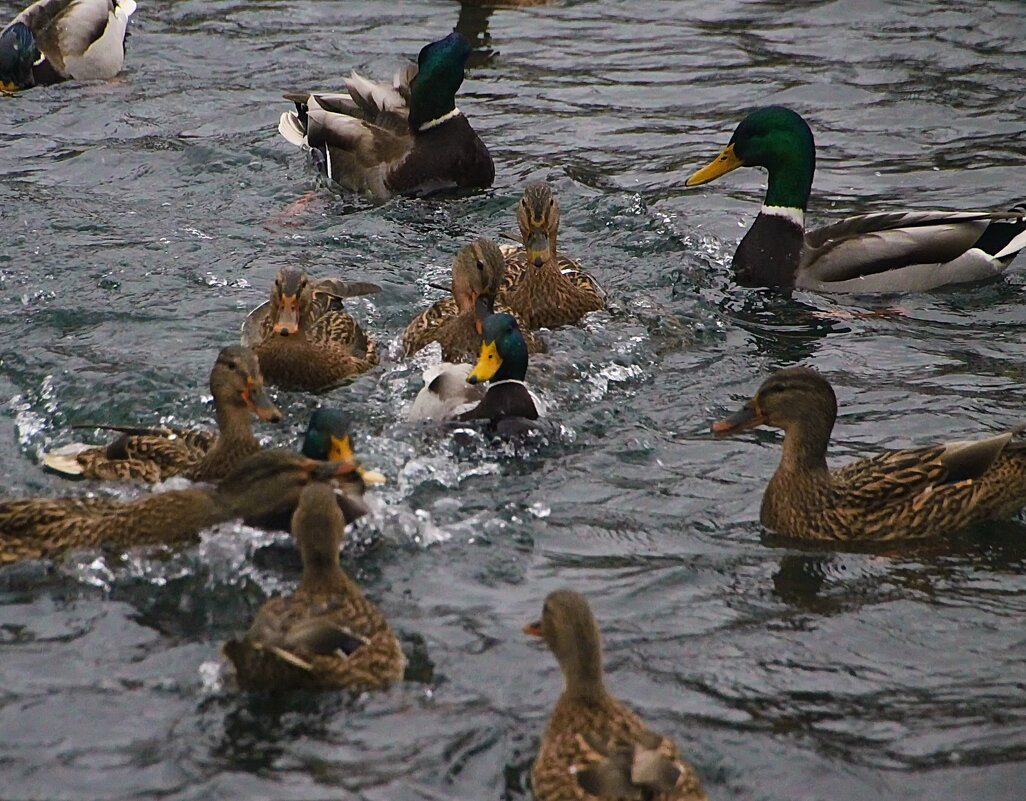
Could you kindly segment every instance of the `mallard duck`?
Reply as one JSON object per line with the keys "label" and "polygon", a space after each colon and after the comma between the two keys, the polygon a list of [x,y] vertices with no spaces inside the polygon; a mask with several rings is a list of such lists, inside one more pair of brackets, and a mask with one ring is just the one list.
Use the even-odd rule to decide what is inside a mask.
{"label": "mallard duck", "polygon": [[37,85],[53,84],[67,79],[98,80],[113,78],[121,71],[124,60],[124,44],[129,16],[136,10],[136,0],[38,0],[16,16],[0,34],[0,91],[10,93]]}
{"label": "mallard duck", "polygon": [[532,787],[537,801],[580,801],[606,799],[646,799],[650,801],[704,801],[706,797],[694,768],[682,758],[673,740],[649,730],[637,714],[607,691],[604,683],[599,630],[585,597],[568,589],[550,593],[545,602],[541,620],[525,626],[525,634],[542,637],[558,660],[566,685],[553,711],[531,772]]}
{"label": "mallard duck", "polygon": [[398,70],[391,87],[373,83],[353,72],[345,82],[348,94],[299,93],[285,96],[296,103],[297,111],[282,114],[278,131],[291,143],[311,149],[326,177],[348,189],[386,199],[394,194],[423,195],[450,188],[488,188],[494,180],[494,166],[489,152],[455,103],[455,96],[463,80],[466,61],[472,49],[464,35],[455,32],[421,49],[417,64]]}
{"label": "mallard duck", "polygon": [[266,394],[257,358],[249,348],[236,345],[221,349],[210,375],[210,389],[213,396],[218,431],[157,429],[108,426],[101,427],[121,431],[122,435],[106,446],[96,447],[75,443],[45,454],[43,461],[48,468],[65,475],[104,480],[137,480],[156,482],[178,475],[197,481],[213,481],[223,478],[245,458],[259,450],[260,446],[252,431],[250,415],[276,423],[281,421],[281,413]]}
{"label": "mallard duck", "polygon": [[249,345],[258,356],[261,370],[268,383],[286,388],[315,391],[327,388],[345,378],[362,373],[379,363],[376,347],[352,317],[342,309],[341,298],[379,290],[372,284],[350,284],[329,280],[311,281],[303,270],[286,266],[278,272],[271,293],[270,300],[252,312],[243,327],[242,343]]}
{"label": "mallard duck", "polygon": [[488,388],[483,398],[476,407],[459,415],[456,419],[463,421],[486,419],[494,423],[505,418],[513,417],[535,420],[540,416],[539,406],[525,382],[528,359],[526,344],[515,319],[511,314],[497,314],[486,317],[482,322],[482,343],[478,361],[474,368],[467,376],[466,381],[470,384],[489,382]]}
{"label": "mallard duck", "polygon": [[[329,408],[318,408],[311,415],[300,452],[308,458],[323,461],[344,461],[353,463],[355,468],[336,479],[335,484],[338,503],[347,525],[369,512],[365,496],[367,485],[385,483],[386,479],[381,473],[365,469],[356,458],[351,443],[351,418],[340,410]],[[271,530],[289,530],[295,503],[281,506],[270,513],[257,516],[247,515],[244,522],[248,525]]]}
{"label": "mallard duck", "polygon": [[225,643],[224,653],[234,666],[240,687],[246,690],[321,690],[344,689],[361,691],[380,688],[403,677],[405,660],[398,641],[378,608],[364,597],[356,583],[340,568],[339,557],[346,521],[331,487],[320,482],[304,487],[291,524],[303,561],[303,576],[294,594],[271,599],[260,609],[245,637]]}
{"label": "mallard duck", "polygon": [[[491,305],[488,311],[506,311],[502,306],[494,307],[494,299],[505,276],[505,261],[499,246],[491,240],[480,238],[460,249],[454,258],[452,270],[452,296],[438,301],[411,321],[402,335],[401,345],[404,356],[409,356],[435,341],[440,342],[443,361],[451,363],[473,361],[479,352],[481,343],[480,318],[477,302],[479,298],[488,298]],[[544,350],[544,345],[539,338],[527,334],[525,338],[530,353]]]}
{"label": "mallard duck", "polygon": [[246,459],[215,488],[194,488],[153,494],[127,503],[110,497],[13,499],[0,501],[0,565],[27,559],[54,558],[71,549],[98,547],[109,544],[122,547],[169,544],[192,540],[202,529],[249,514],[263,514],[285,503],[296,503],[303,485],[312,481],[326,481],[358,467],[353,462],[319,462],[289,451],[272,449],[257,452]]}
{"label": "mallard duck", "polygon": [[762,524],[781,534],[797,538],[825,540],[886,540],[933,537],[955,531],[977,521],[1008,517],[1026,505],[1026,442],[1013,439],[1014,431],[982,439],[890,451],[829,471],[825,454],[838,409],[830,383],[809,368],[790,368],[772,374],[739,412],[712,425],[716,434],[730,434],[763,424],[784,430],[783,457],[763,496],[760,517]]}
{"label": "mallard duck", "polygon": [[815,168],[815,143],[807,122],[797,113],[785,107],[771,106],[755,110],[743,119],[719,157],[687,178],[686,187],[702,185],[741,166],[762,166],[768,170],[768,186],[763,207],[735,252],[732,267],[739,283],[752,286],[794,287],[822,292],[862,293],[927,291],[941,286],[978,281],[998,276],[1026,244],[1026,205],[1005,213],[920,211],[876,213],[847,218],[827,226],[805,232],[805,216]]}
{"label": "mallard duck", "polygon": [[574,261],[557,252],[557,238],[560,215],[559,206],[548,184],[540,181],[528,184],[522,198],[517,205],[517,219],[523,241],[523,250],[510,250],[507,256],[506,281],[497,300],[514,312],[528,329],[547,328],[577,324],[585,314],[605,307],[604,296],[596,281]]}

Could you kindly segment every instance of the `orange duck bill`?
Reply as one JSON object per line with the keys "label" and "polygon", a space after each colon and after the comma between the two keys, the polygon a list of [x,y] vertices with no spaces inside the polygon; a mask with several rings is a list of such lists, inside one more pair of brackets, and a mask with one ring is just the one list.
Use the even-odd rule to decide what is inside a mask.
{"label": "orange duck bill", "polygon": [[523,627],[523,633],[528,635],[540,637],[543,636],[542,625],[541,621],[537,621],[528,624]]}
{"label": "orange duck bill", "polygon": [[259,419],[272,422],[280,422],[282,418],[281,412],[272,402],[266,392],[262,382],[258,383],[252,379],[248,379],[242,394],[243,401],[247,406]]}
{"label": "orange duck bill", "polygon": [[745,404],[740,410],[730,416],[714,422],[711,427],[713,434],[723,435],[731,434],[761,425],[765,422],[764,416],[756,401],[752,399]]}

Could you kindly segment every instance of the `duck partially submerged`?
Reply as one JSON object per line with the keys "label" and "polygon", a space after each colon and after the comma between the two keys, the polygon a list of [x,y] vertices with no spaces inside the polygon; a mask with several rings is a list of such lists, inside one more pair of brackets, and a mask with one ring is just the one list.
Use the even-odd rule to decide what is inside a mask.
{"label": "duck partially submerged", "polygon": [[466,381],[471,385],[489,382],[483,399],[473,408],[456,416],[459,421],[487,420],[494,424],[508,418],[519,418],[527,420],[537,420],[541,415],[538,403],[528,388],[525,380],[528,363],[527,347],[515,318],[508,314],[492,314],[484,319],[482,325],[482,343],[478,361],[474,368],[467,376]]}
{"label": "duck partially submerged", "polygon": [[579,323],[585,314],[605,307],[604,294],[593,277],[576,262],[557,250],[560,208],[550,186],[543,181],[529,183],[517,205],[517,219],[524,248],[509,251],[506,260],[506,280],[497,300],[511,310],[527,329],[552,328]]}
{"label": "duck partially submerged", "polygon": [[244,459],[261,448],[252,431],[251,415],[276,423],[281,420],[281,413],[267,395],[256,355],[248,348],[234,344],[221,350],[210,374],[210,390],[214,401],[217,431],[136,428],[120,426],[102,426],[124,432],[107,446],[96,447],[75,443],[52,451],[43,457],[44,465],[57,472],[70,476],[103,480],[139,480],[154,483],[178,475],[197,481],[214,481],[224,478]]}
{"label": "duck partially submerged", "polygon": [[531,772],[531,784],[537,801],[574,801],[640,799],[651,801],[705,801],[706,797],[694,768],[684,761],[676,744],[669,738],[651,731],[634,711],[609,693],[604,683],[599,631],[586,599],[574,591],[562,590],[551,593],[546,599],[541,620],[525,626],[524,633],[543,638],[556,657],[564,676],[565,688],[556,703]]}
{"label": "duck partially submerged", "polygon": [[350,283],[331,279],[311,280],[302,269],[284,266],[276,275],[269,301],[252,311],[243,326],[242,343],[251,347],[258,357],[261,371],[268,383],[285,388],[315,391],[327,388],[348,377],[362,373],[379,363],[376,347],[352,316],[345,312],[342,303],[343,298],[380,291],[376,284]]}
{"label": "duck partially submerged", "polygon": [[341,567],[338,559],[346,522],[331,486],[316,482],[303,489],[291,524],[303,561],[303,576],[294,594],[270,599],[259,611],[245,636],[225,643],[224,653],[234,666],[239,687],[246,690],[281,691],[297,689],[316,690],[346,689],[356,691],[378,689],[403,678],[405,659],[398,641],[378,608],[365,598],[356,584]]}
{"label": "duck partially submerged", "polygon": [[101,80],[115,77],[122,70],[124,59],[124,42],[129,18],[136,8],[136,0],[38,0],[18,14],[0,34],[0,91],[9,93],[39,85],[53,84],[67,79],[86,80]]}
{"label": "duck partially submerged", "polygon": [[312,481],[326,481],[358,468],[353,462],[319,462],[290,451],[270,449],[258,452],[247,458],[215,488],[201,487],[153,494],[127,503],[110,497],[69,498],[35,498],[0,500],[0,565],[28,559],[56,558],[69,550],[105,546],[132,547],[193,541],[202,529],[246,515],[266,513],[284,503],[297,503],[302,486]]}
{"label": "duck partially submerged", "polygon": [[777,371],[764,382],[754,397],[736,414],[712,424],[716,434],[733,434],[762,424],[784,430],[783,456],[763,495],[760,519],[765,526],[785,536],[814,540],[880,540],[921,539],[951,533],[977,521],[1009,517],[1026,505],[1026,443],[1008,432],[983,439],[888,451],[829,471],[825,456],[837,412],[836,397],[830,384],[814,370],[799,367]]}
{"label": "duck partially submerged", "polygon": [[1026,247],[1026,205],[1014,207],[1010,212],[953,212],[931,211],[883,212],[852,217],[806,232],[805,218],[815,167],[815,144],[811,128],[797,112],[778,105],[754,110],[741,121],[721,155],[686,179],[688,188],[704,184],[739,167],[760,166],[768,170],[768,186],[763,207],[734,253],[733,270],[739,283],[750,286],[793,287],[822,292],[851,293],[914,292],[993,278],[1001,274],[1019,251]]}
{"label": "duck partially submerged", "polygon": [[[506,265],[502,251],[493,240],[481,238],[460,249],[454,257],[452,271],[452,296],[438,301],[414,318],[405,329],[401,341],[402,355],[410,356],[434,341],[440,342],[443,362],[454,363],[475,360],[481,344],[481,321],[477,302],[479,298],[489,298],[490,311],[508,311],[503,307],[493,303],[505,276]],[[539,337],[527,336],[528,349],[534,353],[545,349]]]}
{"label": "duck partially submerged", "polygon": [[455,32],[440,40],[427,45],[419,52],[418,63],[398,71],[391,86],[373,83],[355,73],[345,80],[347,94],[299,93],[285,96],[296,103],[296,111],[283,113],[277,129],[291,143],[311,149],[326,177],[348,189],[385,199],[395,194],[422,195],[450,188],[488,188],[494,180],[494,166],[489,152],[454,101],[464,78],[464,68],[472,47],[463,35]]}

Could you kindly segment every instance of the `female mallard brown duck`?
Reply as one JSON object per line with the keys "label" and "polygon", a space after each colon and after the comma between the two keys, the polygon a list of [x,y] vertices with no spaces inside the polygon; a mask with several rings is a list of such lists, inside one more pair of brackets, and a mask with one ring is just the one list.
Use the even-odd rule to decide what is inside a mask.
{"label": "female mallard brown duck", "polygon": [[[323,461],[344,461],[353,463],[355,468],[334,480],[337,502],[347,524],[368,513],[369,509],[365,497],[367,485],[386,483],[383,474],[363,468],[355,456],[351,441],[351,418],[340,410],[329,408],[318,408],[311,415],[300,452],[308,458]],[[245,517],[245,524],[269,530],[288,530],[296,507],[292,504],[281,506],[269,514]]]}
{"label": "female mallard brown duck", "polygon": [[1018,207],[1010,213],[920,211],[876,213],[847,218],[821,228],[805,231],[805,216],[815,168],[815,142],[807,122],[793,110],[775,105],[754,110],[741,121],[726,147],[716,159],[687,178],[686,187],[702,185],[741,166],[762,166],[768,170],[768,186],[763,207],[734,253],[733,270],[739,283],[751,286],[794,287],[822,292],[857,293],[926,291],[942,286],[978,281],[998,276],[1026,244],[1026,207]]}
{"label": "female mallard brown duck", "polygon": [[599,630],[586,600],[574,591],[562,590],[551,593],[545,601],[541,620],[523,628],[526,634],[542,637],[557,658],[566,683],[552,713],[531,772],[532,788],[538,801],[592,801],[622,799],[647,799],[651,801],[703,801],[707,798],[693,767],[683,759],[673,741],[648,729],[638,715],[608,692],[604,683]]}
{"label": "female mallard brown duck", "polygon": [[253,311],[243,326],[242,343],[251,347],[258,356],[261,370],[268,383],[286,388],[314,391],[324,389],[348,377],[362,373],[379,363],[376,348],[353,318],[342,309],[341,298],[378,291],[374,284],[351,284],[330,279],[311,281],[302,269],[285,267],[278,272],[268,302]]}
{"label": "female mallard brown duck", "polygon": [[557,252],[557,238],[560,216],[559,206],[548,184],[544,182],[533,182],[526,187],[523,197],[517,205],[517,218],[525,249],[511,251],[507,258],[507,275],[503,290],[497,300],[514,312],[528,329],[547,328],[577,324],[585,314],[605,307],[603,294],[595,280],[574,261]]}
{"label": "female mallard brown duck", "polygon": [[282,114],[278,128],[282,136],[293,144],[311,149],[325,176],[349,190],[368,193],[383,201],[394,194],[423,195],[450,188],[488,188],[494,180],[494,165],[488,151],[454,101],[464,78],[464,68],[472,47],[462,34],[455,32],[440,40],[427,45],[419,53],[418,64],[398,71],[391,86],[373,83],[354,73],[344,81],[348,94],[298,93],[285,96],[295,102],[297,111]]}
{"label": "female mallard brown duck", "polygon": [[303,489],[291,524],[303,561],[303,576],[294,594],[269,600],[259,611],[245,637],[227,642],[223,651],[234,666],[240,687],[246,690],[323,690],[344,689],[361,691],[381,688],[402,678],[406,661],[397,639],[378,608],[363,596],[358,586],[343,570],[338,561],[346,521],[330,485],[315,482]]}
{"label": "female mallard brown duck", "polygon": [[290,451],[272,449],[261,451],[247,458],[215,488],[195,488],[157,493],[127,503],[110,497],[13,499],[0,501],[0,565],[27,559],[55,558],[69,550],[110,545],[126,547],[176,543],[193,540],[202,529],[246,515],[269,512],[283,504],[295,504],[304,485],[312,481],[326,481],[357,468],[354,462],[319,462]]}
{"label": "female mallard brown duck", "polygon": [[223,478],[245,458],[259,450],[261,446],[252,433],[250,414],[272,422],[281,421],[281,413],[266,394],[257,358],[249,348],[236,345],[221,349],[210,375],[210,389],[213,396],[218,431],[151,429],[108,426],[124,433],[106,447],[90,447],[77,443],[63,447],[45,455],[43,461],[46,466],[62,474],[104,480],[137,480],[156,482],[178,475],[197,481],[214,481]]}
{"label": "female mallard brown duck", "polygon": [[[401,344],[404,356],[409,356],[435,341],[440,342],[443,361],[450,363],[473,361],[477,356],[481,347],[480,321],[477,305],[478,298],[486,298],[486,306],[497,294],[505,274],[505,262],[501,250],[493,241],[482,238],[460,249],[454,258],[452,270],[452,296],[438,301],[411,321],[403,333]],[[527,336],[528,348],[532,353],[544,350],[544,345],[539,337]],[[492,305],[494,311],[506,311],[500,305],[497,309]]]}
{"label": "female mallard brown duck", "polygon": [[933,537],[955,531],[977,521],[1008,517],[1026,505],[1026,443],[1014,440],[1011,432],[983,439],[890,451],[829,471],[825,457],[838,406],[829,382],[809,368],[789,368],[771,375],[739,412],[712,425],[717,434],[731,434],[763,424],[784,430],[783,457],[763,496],[760,518],[764,526],[789,537],[822,540],[889,540]]}
{"label": "female mallard brown duck", "polygon": [[121,70],[124,62],[124,44],[129,17],[136,9],[136,0],[38,0],[16,16],[0,34],[0,91],[10,93],[37,85],[48,85],[69,79],[84,80],[102,80],[115,77]]}

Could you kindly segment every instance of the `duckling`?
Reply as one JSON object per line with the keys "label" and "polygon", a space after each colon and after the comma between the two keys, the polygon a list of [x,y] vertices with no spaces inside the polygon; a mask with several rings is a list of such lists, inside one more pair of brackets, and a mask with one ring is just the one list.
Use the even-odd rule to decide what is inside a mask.
{"label": "duckling", "polygon": [[107,446],[92,447],[79,443],[64,446],[44,455],[43,462],[46,467],[67,476],[105,480],[138,480],[154,483],[178,475],[196,481],[213,481],[223,478],[245,458],[259,450],[260,446],[252,431],[250,415],[275,423],[280,422],[282,415],[266,394],[257,358],[249,348],[234,345],[221,349],[210,375],[210,390],[213,397],[218,431],[133,428],[118,426],[102,426],[124,433]]}
{"label": "duckling", "polygon": [[511,252],[507,259],[507,278],[497,300],[514,312],[528,329],[551,328],[579,323],[585,314],[605,307],[604,296],[596,281],[574,261],[557,252],[557,237],[560,218],[560,209],[549,185],[542,181],[529,183],[517,207],[517,218],[525,250]]}
{"label": "duckling", "polygon": [[810,540],[875,540],[920,539],[954,532],[978,521],[1009,517],[1026,505],[1026,442],[1013,439],[1014,431],[981,439],[890,451],[856,461],[832,471],[827,466],[826,453],[837,412],[836,397],[830,384],[814,370],[798,367],[779,371],[770,376],[739,412],[712,425],[716,434],[733,434],[762,424],[784,430],[783,457],[763,496],[760,517],[762,524],[783,535]]}
{"label": "duckling", "polygon": [[791,287],[829,293],[921,292],[944,286],[979,281],[1000,275],[1019,251],[1026,247],[1026,204],[1007,213],[922,211],[883,212],[852,217],[806,232],[805,217],[815,169],[815,141],[809,125],[797,112],[783,106],[770,106],[754,110],[742,120],[721,155],[686,179],[688,188],[705,184],[739,167],[760,166],[768,169],[768,186],[763,207],[734,253],[733,270],[739,284],[750,286]]}
{"label": "duckling", "polygon": [[364,597],[356,583],[345,573],[338,562],[346,521],[332,488],[321,482],[304,487],[292,520],[292,529],[303,559],[303,576],[294,594],[270,599],[259,611],[245,637],[226,642],[223,653],[233,663],[240,688],[247,690],[325,690],[344,689],[356,691],[378,689],[402,678],[406,661],[398,641],[378,608]]}
{"label": "duckling", "polygon": [[463,81],[465,64],[472,48],[464,35],[455,32],[421,49],[416,67],[412,64],[396,73],[392,86],[375,84],[353,72],[345,82],[348,94],[296,93],[285,96],[296,103],[296,111],[282,114],[278,130],[287,141],[313,151],[317,163],[329,179],[352,191],[366,193],[382,201],[396,194],[420,196],[451,188],[488,188],[494,180],[494,166],[489,152],[455,102],[455,96]]}
{"label": "duckling", "polygon": [[286,388],[314,391],[325,389],[348,377],[362,373],[379,363],[376,347],[352,317],[343,310],[337,289],[363,294],[379,289],[371,284],[347,284],[325,280],[311,282],[304,271],[293,267],[284,267],[277,274],[268,303],[253,311],[243,329],[243,343],[251,346],[259,359],[261,369],[268,383]]}
{"label": "duckling", "polygon": [[57,83],[68,79],[85,80],[102,80],[115,77],[122,69],[124,61],[124,43],[129,18],[136,8],[136,0],[38,0],[18,14],[0,34],[0,91],[10,93],[35,86]]}
{"label": "duckling", "polygon": [[599,630],[586,600],[576,592],[561,589],[547,596],[541,620],[524,627],[525,634],[542,637],[558,660],[566,685],[553,711],[531,772],[532,789],[538,801],[584,801],[588,799],[647,799],[651,801],[705,801],[706,797],[694,768],[682,758],[673,740],[650,731],[637,714],[608,692],[604,684]]}
{"label": "duckling", "polygon": [[[368,501],[365,497],[367,485],[384,484],[386,480],[382,473],[365,469],[356,458],[351,443],[351,418],[340,410],[322,407],[315,410],[311,415],[300,452],[308,458],[323,461],[346,461],[355,465],[355,469],[338,478],[335,483],[337,500],[347,525],[369,512]],[[296,507],[294,503],[280,506],[270,513],[259,516],[248,515],[244,520],[247,525],[270,530],[288,530]]]}
{"label": "duckling", "polygon": [[[459,250],[454,258],[452,270],[452,296],[438,301],[411,321],[403,333],[401,344],[403,355],[408,357],[435,340],[441,344],[442,358],[447,363],[473,361],[481,346],[480,319],[475,305],[479,297],[495,298],[505,275],[505,261],[500,247],[491,240],[480,238]],[[544,350],[544,345],[539,338],[528,335],[526,339],[530,353]],[[499,305],[497,311],[506,311]]]}
{"label": "duckling", "polygon": [[193,541],[202,529],[249,514],[264,514],[286,503],[296,504],[302,486],[312,481],[326,481],[357,469],[354,462],[319,462],[289,451],[271,449],[257,452],[247,458],[215,488],[193,488],[154,494],[129,502],[107,497],[77,498],[36,498],[0,500],[0,566],[27,559],[53,559],[72,549],[94,548],[110,544],[122,548]]}

